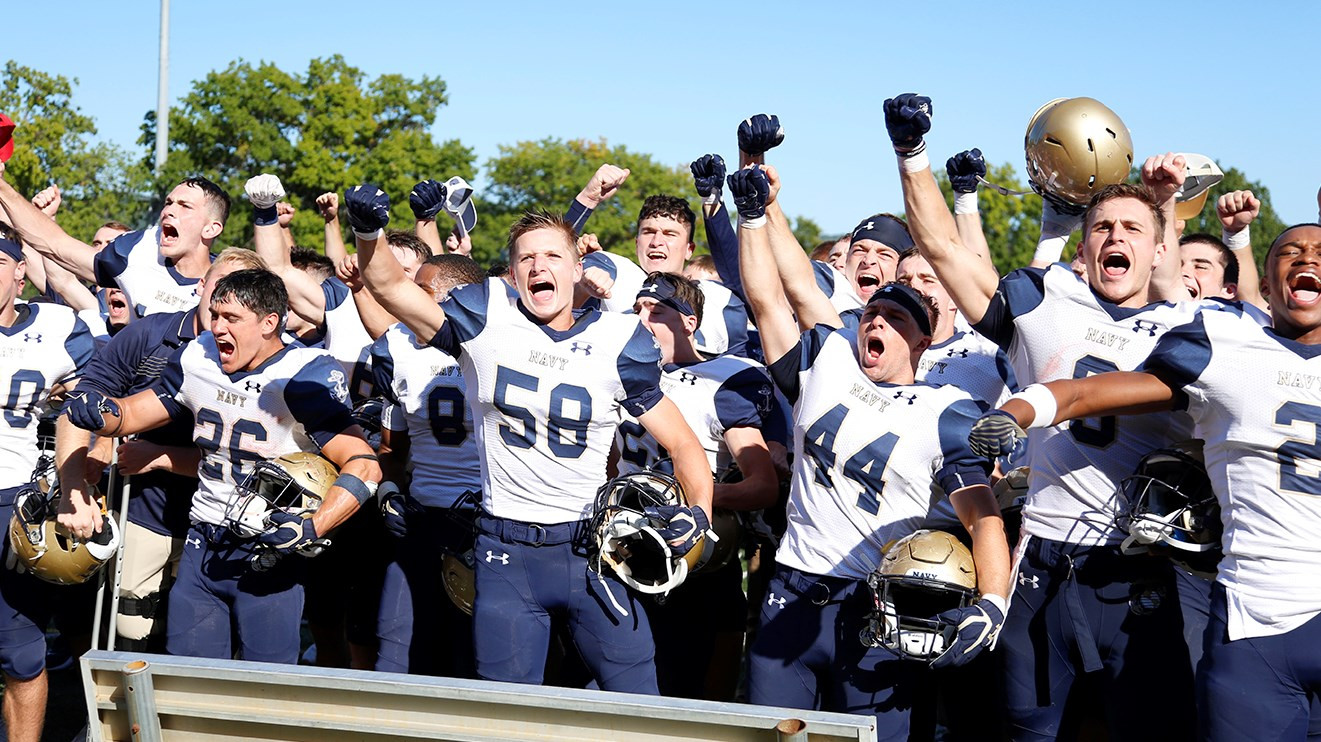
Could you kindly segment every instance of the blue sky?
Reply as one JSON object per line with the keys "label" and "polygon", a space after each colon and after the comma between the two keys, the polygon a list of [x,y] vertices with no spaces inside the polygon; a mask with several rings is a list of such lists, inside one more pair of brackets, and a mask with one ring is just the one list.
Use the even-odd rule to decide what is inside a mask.
{"label": "blue sky", "polygon": [[[458,138],[475,149],[482,164],[503,144],[546,137],[598,138],[678,165],[710,150],[735,159],[735,125],[752,112],[777,112],[788,131],[785,144],[771,155],[785,179],[785,210],[813,218],[828,232],[844,232],[869,213],[902,209],[896,172],[880,113],[884,98],[914,90],[934,100],[933,161],[976,145],[993,161],[1022,165],[1022,138],[1028,117],[1049,98],[1088,95],[1118,111],[1131,130],[1138,157],[1168,150],[1202,152],[1269,186],[1277,210],[1286,223],[1316,219],[1321,167],[1316,39],[1321,3],[1121,2],[1099,3],[684,2],[660,3],[378,2],[207,2],[173,0],[169,94],[177,100],[195,80],[237,58],[271,61],[289,71],[304,71],[308,59],[338,53],[369,74],[440,75],[448,84],[450,104],[440,111],[434,133],[439,139]],[[74,101],[95,120],[104,139],[132,148],[144,113],[156,105],[158,2],[77,2],[59,7],[19,2],[6,9],[1,58],[77,79]]]}

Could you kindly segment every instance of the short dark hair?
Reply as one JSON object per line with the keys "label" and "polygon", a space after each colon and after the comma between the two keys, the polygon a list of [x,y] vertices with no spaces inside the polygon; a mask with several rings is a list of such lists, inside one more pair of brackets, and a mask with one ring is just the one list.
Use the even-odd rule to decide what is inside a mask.
{"label": "short dark hair", "polygon": [[1224,284],[1238,284],[1240,269],[1237,257],[1225,243],[1215,236],[1205,233],[1187,234],[1180,238],[1179,243],[1180,247],[1194,243],[1206,244],[1216,248],[1221,263],[1224,269]]}
{"label": "short dark hair", "polygon": [[178,185],[196,187],[204,192],[204,201],[210,206],[212,213],[223,226],[227,221],[231,205],[231,200],[228,194],[215,183],[201,176],[194,176],[183,179]]}
{"label": "short dark hair", "polygon": [[813,249],[810,254],[810,259],[821,262],[828,262],[831,251],[833,247],[838,241],[833,239],[820,242]]}
{"label": "short dark hair", "polygon": [[1142,202],[1148,209],[1152,215],[1156,226],[1156,233],[1153,238],[1158,242],[1163,241],[1166,222],[1160,202],[1150,188],[1144,185],[1138,184],[1119,183],[1106,186],[1092,196],[1085,210],[1083,224],[1084,234],[1089,229],[1092,215],[1099,206],[1108,201],[1123,198],[1131,198]]}
{"label": "short dark hair", "polygon": [[420,262],[425,261],[433,255],[432,250],[413,233],[397,230],[388,230],[385,234],[387,244],[391,247],[397,247],[417,254]]}
{"label": "short dark hair", "polygon": [[515,258],[514,246],[519,238],[526,234],[539,229],[550,229],[559,233],[564,239],[568,248],[574,257],[578,258],[577,241],[577,234],[573,226],[560,215],[541,209],[526,211],[509,229],[506,248],[508,254],[511,261]]}
{"label": "short dark hair", "polygon": [[97,230],[108,228],[127,233],[133,231],[130,227],[120,222],[111,220],[104,223]]}
{"label": "short dark hair", "polygon": [[482,282],[487,278],[487,274],[477,263],[467,256],[455,254],[432,255],[424,264],[437,267],[440,277],[442,287],[446,290],[462,285]]}
{"label": "short dark hair", "polygon": [[236,271],[222,278],[217,282],[211,298],[212,303],[231,300],[252,311],[259,317],[275,313],[279,318],[281,330],[288,311],[288,294],[282,279],[270,271],[258,269],[245,269]]}
{"label": "short dark hair", "polygon": [[509,273],[509,263],[497,260],[489,265],[485,274],[487,277],[502,278]]}
{"label": "short dark hair", "polygon": [[290,262],[293,267],[304,272],[321,281],[328,279],[335,274],[335,264],[330,258],[312,249],[296,246],[290,249]]}
{"label": "short dark hair", "polygon": [[668,217],[685,225],[688,229],[688,240],[692,242],[695,228],[696,218],[693,211],[684,199],[662,194],[654,194],[645,199],[639,213],[638,220],[639,225],[645,219],[653,217]]}

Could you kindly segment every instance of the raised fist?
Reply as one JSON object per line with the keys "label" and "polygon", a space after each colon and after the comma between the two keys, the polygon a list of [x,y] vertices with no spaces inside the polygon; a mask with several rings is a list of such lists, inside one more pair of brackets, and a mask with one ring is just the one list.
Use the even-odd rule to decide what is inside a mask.
{"label": "raised fist", "polygon": [[884,102],[883,108],[886,127],[896,152],[904,153],[916,153],[924,149],[923,137],[930,129],[933,110],[931,100],[927,97],[912,93],[905,93]]}
{"label": "raised fist", "polygon": [[364,184],[351,188],[346,194],[345,202],[351,229],[358,235],[369,237],[385,227],[389,222],[390,201],[388,195],[375,185]]}
{"label": "raised fist", "polygon": [[62,202],[62,196],[60,190],[57,186],[52,185],[36,194],[32,199],[32,204],[50,218],[54,218]]}
{"label": "raised fist", "polygon": [[728,183],[740,217],[747,222],[763,218],[770,195],[770,186],[765,172],[758,166],[754,166],[740,170],[728,176]]}
{"label": "raised fist", "polygon": [[576,243],[579,255],[584,256],[593,252],[601,251],[603,248],[600,244],[597,235],[592,233],[588,233],[579,236]]}
{"label": "raised fist", "polygon": [[1251,191],[1244,190],[1231,192],[1223,195],[1217,200],[1216,206],[1217,214],[1225,232],[1231,234],[1239,232],[1246,228],[1253,222],[1260,212],[1260,202]]}
{"label": "raised fist", "polygon": [[277,218],[279,226],[283,228],[288,228],[296,211],[296,207],[286,201],[281,201],[276,204]]}
{"label": "raised fist", "polygon": [[630,170],[609,164],[603,164],[596,171],[579,195],[580,199],[584,201],[587,206],[594,208],[602,202],[613,196],[630,175]]}
{"label": "raised fist", "polygon": [[722,158],[717,154],[706,154],[691,163],[690,167],[694,180],[695,188],[705,203],[715,203],[719,201],[726,175],[726,167]]}
{"label": "raised fist", "polygon": [[947,160],[946,169],[952,189],[957,193],[975,193],[979,185],[979,179],[985,177],[987,170],[983,156],[979,149],[974,148],[957,154]]}
{"label": "raised fist", "polygon": [[1152,190],[1161,203],[1176,197],[1187,177],[1186,160],[1181,154],[1173,153],[1149,157],[1144,163],[1141,169],[1141,181]]}
{"label": "raised fist", "polygon": [[410,193],[409,198],[410,205],[417,220],[433,220],[445,204],[447,193],[444,184],[433,179],[429,179],[417,183]]}
{"label": "raised fist", "polygon": [[339,201],[337,193],[331,192],[321,194],[315,201],[318,212],[325,221],[329,222],[338,218],[338,207]]}
{"label": "raised fist", "polygon": [[273,207],[287,195],[279,178],[270,174],[261,174],[249,179],[245,185],[245,192],[249,200],[256,209],[267,209]]}
{"label": "raised fist", "polygon": [[739,150],[749,155],[760,155],[782,143],[784,139],[784,130],[777,115],[757,114],[740,123],[737,134]]}

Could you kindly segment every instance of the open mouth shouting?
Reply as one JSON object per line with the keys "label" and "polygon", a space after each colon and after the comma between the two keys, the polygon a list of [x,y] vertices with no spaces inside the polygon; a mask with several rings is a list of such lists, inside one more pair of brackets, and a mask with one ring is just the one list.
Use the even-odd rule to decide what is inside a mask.
{"label": "open mouth shouting", "polygon": [[1101,272],[1104,277],[1110,279],[1118,279],[1124,277],[1128,273],[1132,266],[1131,258],[1122,252],[1116,251],[1105,253],[1101,256]]}
{"label": "open mouth shouting", "polygon": [[222,368],[231,368],[235,361],[237,349],[233,342],[226,338],[216,337],[215,342],[217,349],[218,355]]}
{"label": "open mouth shouting", "polygon": [[177,243],[179,238],[179,233],[176,225],[171,221],[162,221],[160,225],[160,242],[162,246],[169,245],[173,245]]}
{"label": "open mouth shouting", "polygon": [[552,301],[555,295],[555,286],[550,280],[534,279],[529,284],[529,294],[534,303],[542,304]]}
{"label": "open mouth shouting", "polygon": [[1293,305],[1301,307],[1310,307],[1316,305],[1321,298],[1321,276],[1311,270],[1305,270],[1290,276],[1287,285],[1289,297]]}
{"label": "open mouth shouting", "polygon": [[866,339],[865,346],[863,350],[863,360],[866,365],[871,366],[877,364],[884,354],[885,348],[884,342],[878,337],[873,336]]}
{"label": "open mouth shouting", "polygon": [[856,274],[855,282],[860,299],[866,301],[870,296],[881,284],[881,277],[877,274],[870,271],[861,271]]}

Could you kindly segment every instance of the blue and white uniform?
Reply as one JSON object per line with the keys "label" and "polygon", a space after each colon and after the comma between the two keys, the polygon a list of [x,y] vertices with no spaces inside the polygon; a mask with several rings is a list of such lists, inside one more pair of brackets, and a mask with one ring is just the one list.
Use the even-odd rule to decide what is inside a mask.
{"label": "blue and white uniform", "polygon": [[793,427],[796,456],[788,512],[788,529],[777,552],[777,569],[761,612],[761,629],[750,654],[749,699],[758,704],[876,714],[880,739],[906,735],[918,665],[882,648],[864,648],[857,639],[871,599],[864,579],[880,564],[885,543],[916,531],[929,510],[933,481],[949,492],[988,483],[989,463],[970,452],[965,437],[982,410],[967,394],[952,386],[902,385],[871,382],[859,367],[852,333],[821,325],[803,334],[800,344],[771,366],[772,377],[793,404]]}
{"label": "blue and white uniform", "polygon": [[531,683],[541,682],[550,632],[546,613],[567,617],[582,657],[604,690],[656,693],[653,651],[647,619],[629,594],[627,613],[613,609],[606,582],[588,574],[587,560],[574,547],[583,542],[596,491],[605,480],[607,458],[622,412],[640,416],[661,400],[658,346],[634,316],[588,310],[577,314],[573,327],[559,331],[533,321],[497,278],[455,289],[443,305],[447,320],[430,344],[459,359],[476,432],[483,479],[483,508],[476,545],[475,647],[478,674],[486,679]]}
{"label": "blue and white uniform", "polygon": [[331,277],[322,282],[325,304],[324,328],[322,347],[341,363],[349,377],[351,398],[356,401],[374,396],[370,357],[373,340],[364,326],[349,287],[337,278]]}
{"label": "blue and white uniform", "polygon": [[198,305],[201,290],[199,279],[182,276],[161,254],[159,247],[160,228],[156,226],[146,230],[127,233],[119,236],[97,254],[94,264],[94,271],[98,285],[108,288],[121,288],[137,317],[156,313],[185,311]]}
{"label": "blue and white uniform", "polygon": [[266,573],[250,570],[253,541],[236,537],[224,526],[226,511],[239,498],[235,487],[251,473],[254,463],[299,451],[314,451],[353,425],[348,399],[347,377],[341,366],[324,351],[286,346],[254,370],[227,374],[222,370],[213,336],[208,331],[181,349],[163,369],[157,395],[173,417],[191,413],[194,421],[193,441],[204,453],[199,466],[199,486],[190,511],[193,526],[187,534],[177,582],[170,592],[167,650],[174,655],[232,658],[231,631],[236,628],[243,658],[254,661],[296,663],[300,647],[299,623],[303,600],[299,559],[284,558]]}
{"label": "blue and white uniform", "polygon": [[[93,352],[93,339],[85,324],[67,307],[49,304],[16,302],[16,319],[11,327],[0,327],[0,406],[4,419],[0,426],[0,493],[0,523],[9,525],[18,491],[31,480],[38,459],[37,432],[39,414],[37,408],[53,385],[82,370]],[[7,675],[23,681],[37,677],[45,668],[45,630],[58,604],[59,588],[34,576],[9,569],[0,569],[0,669]],[[0,556],[6,555],[11,546],[7,537],[0,546]]]}
{"label": "blue and white uniform", "polygon": [[850,280],[840,271],[828,263],[820,261],[812,261],[811,265],[818,286],[830,301],[832,306],[838,314],[842,315],[853,310],[861,310],[864,303],[857,295]]}

